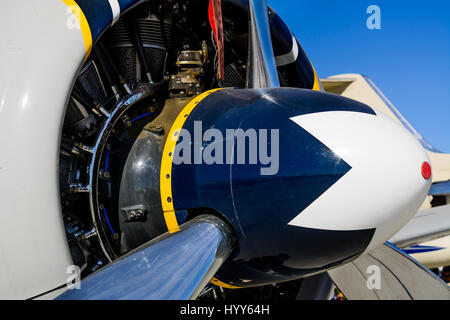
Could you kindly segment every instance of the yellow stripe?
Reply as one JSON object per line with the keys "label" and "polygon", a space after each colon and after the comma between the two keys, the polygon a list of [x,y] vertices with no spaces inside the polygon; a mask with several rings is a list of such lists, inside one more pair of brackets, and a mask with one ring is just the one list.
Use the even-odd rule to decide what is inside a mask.
{"label": "yellow stripe", "polygon": [[209,281],[213,284],[224,288],[233,289],[240,289],[242,288],[238,287],[230,285],[227,284],[222,282],[216,278],[214,277]]}
{"label": "yellow stripe", "polygon": [[311,63],[312,70],[313,68],[314,76],[314,82],[312,90],[321,91],[320,86],[320,81],[314,68],[312,64]]}
{"label": "yellow stripe", "polygon": [[182,128],[188,116],[199,102],[210,94],[222,88],[210,90],[201,94],[194,98],[188,103],[177,117],[170,130],[166,140],[161,161],[160,182],[160,189],[162,208],[163,208],[165,221],[169,232],[172,233],[179,231],[179,226],[175,215],[172,192],[172,163],[174,152],[178,137],[179,130]]}
{"label": "yellow stripe", "polygon": [[[171,176],[172,170],[172,163],[176,144],[178,137],[178,131],[182,128],[187,118],[197,104],[210,94],[221,89],[219,88],[205,92],[194,98],[188,103],[177,117],[170,130],[164,147],[161,165],[160,182],[160,189],[162,206],[167,227],[170,233],[178,232],[180,230],[175,214],[173,202]],[[241,289],[238,287],[226,284],[215,278],[211,278],[210,282],[218,286],[230,289]],[[174,135],[175,131],[177,134]]]}
{"label": "yellow stripe", "polygon": [[72,12],[78,21],[80,26],[84,41],[85,49],[85,61],[88,57],[92,49],[92,36],[90,28],[87,20],[83,12],[76,2],[73,0],[62,0],[72,11]]}

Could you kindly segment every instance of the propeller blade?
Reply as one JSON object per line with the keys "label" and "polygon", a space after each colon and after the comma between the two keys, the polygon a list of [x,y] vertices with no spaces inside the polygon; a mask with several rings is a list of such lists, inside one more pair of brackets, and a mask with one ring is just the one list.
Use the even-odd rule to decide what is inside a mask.
{"label": "propeller blade", "polygon": [[272,44],[270,30],[268,14],[268,9],[266,0],[249,0],[249,56],[247,78],[247,88],[263,88],[280,87],[280,84],[277,71]]}
{"label": "propeller blade", "polygon": [[328,272],[334,283],[348,299],[381,300],[420,300],[425,299],[442,300],[446,300],[450,299],[450,287],[427,268],[396,247],[387,242],[371,252],[363,255],[351,262]]}
{"label": "propeller blade", "polygon": [[335,286],[334,285],[327,272],[322,273],[314,275],[303,279],[302,284],[297,295],[296,300],[330,300],[333,296]]}
{"label": "propeller blade", "polygon": [[231,228],[220,219],[211,215],[202,215],[180,226],[181,231],[172,234],[166,233],[154,239],[117,260],[81,281],[79,289],[69,289],[56,298],[62,300],[115,300],[120,299],[155,300],[176,300],[195,299],[234,249],[236,242]]}

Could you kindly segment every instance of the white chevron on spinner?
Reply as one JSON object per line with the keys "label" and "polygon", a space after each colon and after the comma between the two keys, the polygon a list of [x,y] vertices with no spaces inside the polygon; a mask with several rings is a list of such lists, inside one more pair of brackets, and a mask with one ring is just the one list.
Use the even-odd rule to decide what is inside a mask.
{"label": "white chevron on spinner", "polygon": [[112,11],[113,17],[112,25],[114,25],[118,20],[120,16],[120,5],[118,2],[118,0],[108,0]]}
{"label": "white chevron on spinner", "polygon": [[[352,167],[349,171],[312,203],[289,222],[289,225],[310,228],[332,230],[356,230],[377,228],[372,243],[386,241],[411,218],[424,199],[429,183],[421,176],[421,165],[423,161],[430,161],[420,143],[411,134],[398,124],[382,114],[373,115],[359,112],[332,111],[313,113],[294,117],[290,119],[314,136]],[[395,148],[401,145],[401,149]]]}

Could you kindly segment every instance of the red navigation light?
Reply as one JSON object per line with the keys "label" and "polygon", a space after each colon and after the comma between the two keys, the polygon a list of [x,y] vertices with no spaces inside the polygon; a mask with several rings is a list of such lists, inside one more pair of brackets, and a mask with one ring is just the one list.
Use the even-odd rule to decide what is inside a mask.
{"label": "red navigation light", "polygon": [[423,162],[421,169],[422,175],[427,181],[431,176],[431,167],[429,163],[425,161],[426,162]]}

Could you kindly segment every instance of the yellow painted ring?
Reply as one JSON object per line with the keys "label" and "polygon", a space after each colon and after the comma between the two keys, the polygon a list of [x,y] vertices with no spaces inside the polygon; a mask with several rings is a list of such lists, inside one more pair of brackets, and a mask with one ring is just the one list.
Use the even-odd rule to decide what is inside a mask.
{"label": "yellow painted ring", "polygon": [[162,207],[164,213],[164,217],[169,233],[173,233],[179,231],[179,226],[175,215],[172,191],[172,165],[175,147],[178,139],[178,135],[179,131],[183,126],[187,118],[200,101],[201,101],[212,93],[221,89],[220,88],[207,91],[193,98],[183,109],[179,114],[173,124],[170,130],[165,143],[161,162],[160,177],[160,191]]}

